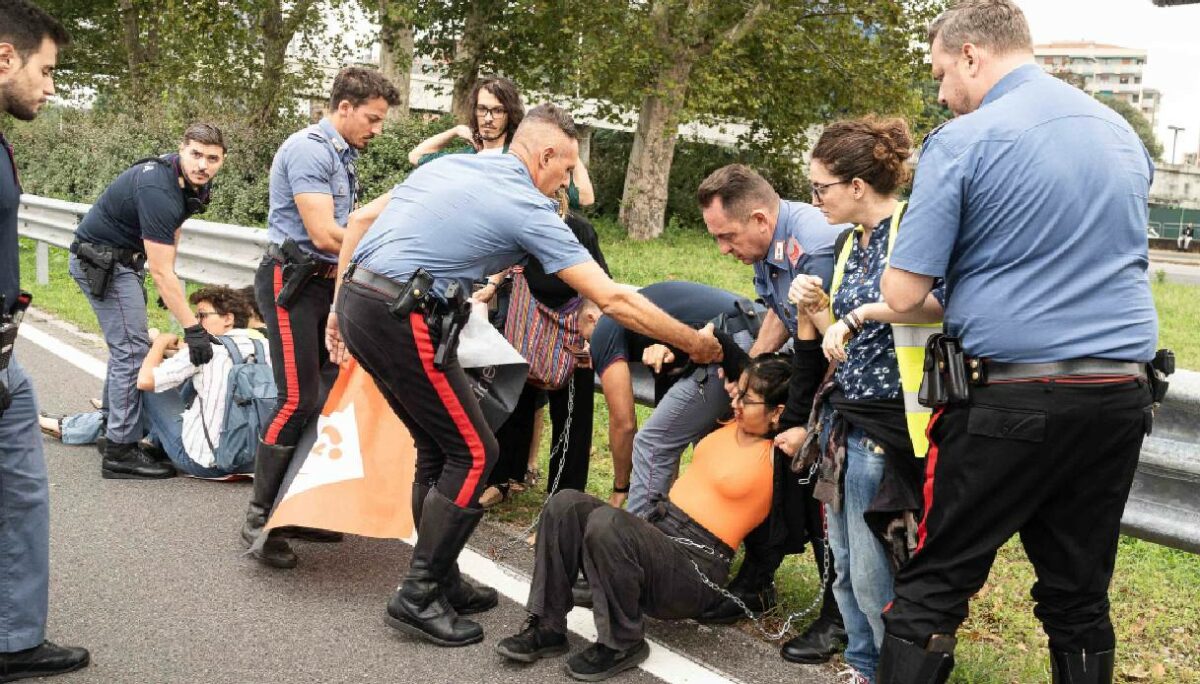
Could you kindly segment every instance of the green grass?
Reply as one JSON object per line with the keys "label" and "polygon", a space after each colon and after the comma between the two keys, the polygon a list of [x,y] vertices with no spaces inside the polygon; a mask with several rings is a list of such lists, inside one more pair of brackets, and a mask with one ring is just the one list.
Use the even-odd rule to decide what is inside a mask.
{"label": "green grass", "polygon": [[[1200,611],[1194,601],[1200,594],[1200,557],[1127,537],[1121,539],[1111,596],[1113,618],[1119,641],[1117,681],[1200,682],[1200,650],[1195,646],[1200,627]],[[953,682],[977,684],[1020,684],[1049,681],[1045,639],[1033,614],[1029,590],[1033,582],[1032,569],[1015,540],[1002,548],[988,582],[971,603],[971,616],[961,629]],[[661,239],[651,242],[629,241],[612,221],[601,220],[596,223],[614,279],[639,286],[670,278],[700,281],[752,296],[752,269],[718,253],[711,239],[701,231],[671,225]],[[1200,370],[1200,287],[1154,282],[1153,290],[1160,318],[1162,344],[1176,350],[1180,366]],[[22,283],[35,294],[36,305],[91,331],[98,331],[94,315],[67,272],[64,251],[51,249],[51,285],[35,286],[33,243],[22,240]],[[789,557],[777,577],[782,603],[791,611],[808,605],[815,595],[817,574],[810,555]],[[523,527],[531,521],[541,503],[548,473],[549,425],[543,432],[541,466],[543,481],[537,489],[516,494],[511,501],[489,513],[493,520]],[[592,465],[588,491],[606,499],[612,482],[612,465],[607,436],[607,411],[603,401],[596,402]],[[167,313],[151,306],[151,325],[167,328],[172,324]],[[650,411],[639,406],[639,418],[644,420]],[[149,298],[157,298],[151,283]]]}

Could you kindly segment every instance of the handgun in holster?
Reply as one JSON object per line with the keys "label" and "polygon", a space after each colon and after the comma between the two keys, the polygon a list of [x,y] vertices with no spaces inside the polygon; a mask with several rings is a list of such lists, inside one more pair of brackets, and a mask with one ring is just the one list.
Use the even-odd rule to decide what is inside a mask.
{"label": "handgun in holster", "polygon": [[927,340],[923,367],[923,378],[918,394],[918,401],[922,406],[933,408],[957,404],[966,404],[969,400],[970,392],[965,355],[959,339],[943,334],[934,334]]}
{"label": "handgun in holster", "polygon": [[444,307],[444,311],[440,311],[440,336],[433,360],[434,367],[441,371],[456,355],[459,338],[469,319],[471,311],[471,303],[456,280],[448,286],[443,296],[444,301],[439,308]]}
{"label": "handgun in holster", "polygon": [[434,278],[422,268],[418,268],[409,279],[395,300],[388,305],[388,311],[394,317],[401,320],[407,320],[410,314],[415,310],[428,311],[428,304],[431,300]]}
{"label": "handgun in holster", "polygon": [[300,293],[322,265],[310,255],[304,252],[292,238],[287,238],[280,246],[280,252],[283,257],[281,269],[281,286],[276,298],[276,305],[286,309],[296,300]]}
{"label": "handgun in holster", "polygon": [[19,327],[24,314],[32,299],[32,294],[22,291],[18,295],[17,300],[9,312],[5,296],[0,293],[0,371],[7,370],[10,361],[17,337]]}
{"label": "handgun in holster", "polygon": [[1147,364],[1147,377],[1152,393],[1155,408],[1165,400],[1169,387],[1168,377],[1175,372],[1175,355],[1171,349],[1159,349],[1151,362]]}
{"label": "handgun in holster", "polygon": [[79,258],[80,267],[89,285],[92,296],[98,300],[103,300],[109,288],[116,265],[116,255],[111,248],[78,241],[75,252]]}

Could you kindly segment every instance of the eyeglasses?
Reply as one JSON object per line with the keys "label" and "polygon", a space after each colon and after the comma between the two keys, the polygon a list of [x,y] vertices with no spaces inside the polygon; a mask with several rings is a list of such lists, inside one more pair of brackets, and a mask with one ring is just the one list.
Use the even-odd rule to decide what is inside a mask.
{"label": "eyeglasses", "polygon": [[475,114],[478,118],[483,119],[490,115],[494,120],[507,114],[504,106],[490,107],[492,108],[480,105],[475,108]]}
{"label": "eyeglasses", "polygon": [[823,184],[814,182],[811,183],[811,193],[814,198],[818,200],[823,200],[824,192],[829,188],[834,186],[851,182],[848,179],[835,182],[827,183]]}
{"label": "eyeglasses", "polygon": [[733,394],[732,403],[739,403],[743,406],[758,405],[767,405],[767,401],[754,401],[746,400],[745,398],[748,392],[739,392]]}

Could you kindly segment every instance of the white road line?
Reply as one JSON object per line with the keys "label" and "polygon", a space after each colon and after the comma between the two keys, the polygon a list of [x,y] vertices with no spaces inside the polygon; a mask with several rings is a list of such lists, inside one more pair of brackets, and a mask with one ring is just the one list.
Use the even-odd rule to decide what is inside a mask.
{"label": "white road line", "polygon": [[[650,646],[650,657],[639,667],[669,684],[738,684],[737,680],[704,665],[652,639],[647,639]],[[468,548],[461,553],[459,561],[460,568],[466,575],[495,588],[499,592],[520,605],[524,605],[530,589],[530,582],[511,569],[503,566]],[[106,377],[106,364],[26,322],[19,329],[19,335],[100,380]],[[591,610],[575,607],[568,616],[568,629],[593,642],[597,636]]]}

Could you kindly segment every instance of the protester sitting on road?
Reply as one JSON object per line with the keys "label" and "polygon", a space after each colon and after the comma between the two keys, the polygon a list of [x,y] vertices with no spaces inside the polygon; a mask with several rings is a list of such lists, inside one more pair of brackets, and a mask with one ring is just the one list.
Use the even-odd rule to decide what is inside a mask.
{"label": "protester sitting on road", "polygon": [[[709,584],[724,584],[734,552],[745,536],[769,515],[774,479],[772,440],[787,399],[791,362],[771,353],[750,361],[739,379],[734,421],[709,435],[697,445],[693,461],[676,482],[666,499],[659,499],[654,514],[647,520],[578,491],[566,490],[549,499],[536,545],[534,573],[527,608],[530,614],[519,634],[500,641],[495,650],[511,660],[529,662],[567,652],[566,616],[573,606],[573,584],[582,568],[590,578],[598,640],[568,660],[567,671],[573,678],[597,682],[637,666],[650,654],[644,638],[644,615],[670,620],[693,618],[722,597]],[[723,367],[736,374],[735,350],[729,350]]]}
{"label": "protester sitting on road", "polygon": [[[179,347],[179,339],[171,333],[162,333],[156,337],[138,373],[137,386],[144,394],[142,399],[148,418],[150,435],[180,472],[197,478],[228,479],[230,475],[253,473],[253,458],[244,459],[242,466],[230,470],[216,466],[214,450],[219,448],[223,435],[229,374],[234,361],[223,344],[213,344],[214,356],[208,364],[193,366],[189,354],[177,354],[167,357],[168,350]],[[244,360],[253,356],[258,363],[270,364],[266,340],[255,339],[246,327],[251,309],[245,298],[235,290],[220,286],[209,286],[194,292],[188,299],[195,308],[195,315],[209,335],[231,339]],[[181,390],[189,382],[194,389],[195,399],[189,403]],[[251,440],[248,450],[256,446]]]}

